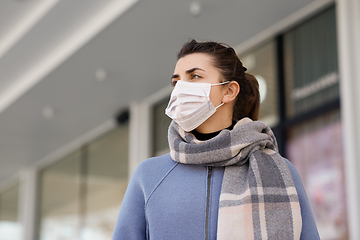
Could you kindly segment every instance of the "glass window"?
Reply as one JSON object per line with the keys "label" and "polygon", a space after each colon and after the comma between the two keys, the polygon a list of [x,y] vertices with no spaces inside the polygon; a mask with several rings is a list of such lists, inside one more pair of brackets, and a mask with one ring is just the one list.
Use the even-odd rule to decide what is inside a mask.
{"label": "glass window", "polygon": [[154,135],[153,144],[153,156],[158,156],[166,153],[169,152],[169,148],[167,136],[168,132],[168,128],[171,122],[171,119],[166,115],[165,114],[165,110],[169,101],[170,97],[170,95],[168,98],[164,99],[158,103],[153,107],[153,126],[154,132],[153,137]]}
{"label": "glass window", "polygon": [[255,76],[259,82],[259,86],[261,102],[260,106],[259,119],[265,122],[270,126],[274,126],[277,125],[279,120],[278,115],[278,86],[277,73],[276,46],[274,41],[272,41],[253,50],[241,55],[240,58],[244,65],[248,70],[247,72]]}
{"label": "glass window", "polygon": [[41,190],[40,199],[40,239],[46,240],[49,239],[66,239],[73,240],[78,239],[80,222],[80,204],[81,176],[81,152],[77,151],[71,155],[59,161],[53,165],[43,170],[40,174],[40,186]]}
{"label": "glass window", "polygon": [[21,236],[21,226],[18,219],[18,213],[19,191],[19,185],[18,183],[6,189],[0,193],[0,233],[1,239],[6,240],[20,240]]}
{"label": "glass window", "polygon": [[39,177],[40,185],[40,206],[39,239],[44,240],[72,239],[93,240],[110,239],[128,182],[128,138],[129,130],[128,121],[119,127],[80,149],[69,156],[60,160],[51,166],[42,170]]}
{"label": "glass window", "polygon": [[292,117],[320,106],[338,98],[339,96],[339,79],[338,75],[336,31],[335,7],[331,7],[322,13],[316,16],[285,34],[285,57],[286,101],[287,117]]}
{"label": "glass window", "polygon": [[111,239],[112,233],[128,182],[128,137],[129,131],[128,124],[124,124],[116,130],[110,133],[98,140],[88,146],[88,157],[86,173],[86,196],[83,203],[84,208],[84,225],[82,229],[82,239],[90,240],[107,239]]}
{"label": "glass window", "polygon": [[298,125],[289,129],[288,133],[287,150],[287,155],[298,171],[305,187],[321,239],[327,239],[338,240],[347,239],[346,193],[344,175],[344,162],[342,138],[342,131],[339,110],[334,111]]}

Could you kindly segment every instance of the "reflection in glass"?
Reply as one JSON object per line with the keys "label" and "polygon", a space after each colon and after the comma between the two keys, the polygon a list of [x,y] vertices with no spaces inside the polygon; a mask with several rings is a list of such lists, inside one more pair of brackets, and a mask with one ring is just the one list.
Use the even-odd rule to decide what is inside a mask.
{"label": "reflection in glass", "polygon": [[18,220],[18,212],[19,190],[19,185],[18,183],[6,189],[0,193],[0,235],[2,240],[20,240],[21,226]]}
{"label": "reflection in glass", "polygon": [[66,239],[73,240],[78,239],[80,219],[79,214],[79,206],[81,182],[80,168],[81,166],[81,155],[79,150],[71,155],[59,161],[53,165],[43,170],[40,174],[40,186],[41,190],[40,199],[40,239],[45,240],[56,239]]}
{"label": "reflection in glass", "polygon": [[171,122],[171,119],[167,116],[165,114],[165,110],[169,101],[170,95],[169,98],[164,99],[158,103],[153,107],[153,127],[154,131],[153,136],[154,136],[153,147],[153,156],[158,156],[166,153],[169,152],[169,149],[167,136],[168,132],[168,128]]}
{"label": "reflection in glass", "polygon": [[285,56],[285,71],[286,103],[287,117],[293,117],[323,105],[339,97],[339,83],[337,58],[336,26],[335,7],[331,7],[323,12],[285,34]]}
{"label": "reflection in glass", "polygon": [[84,225],[81,230],[82,238],[88,240],[111,239],[112,233],[120,207],[128,182],[128,125],[122,125],[121,127],[98,140],[88,146],[88,158],[86,170],[86,197],[84,203]]}
{"label": "reflection in glass", "polygon": [[344,161],[342,139],[342,131],[339,111],[335,111],[290,128],[288,133],[289,137],[287,144],[287,155],[298,171],[305,187],[321,239],[326,240],[340,240],[347,239],[346,191],[345,190],[344,167]]}
{"label": "reflection in glass", "polygon": [[241,54],[240,58],[244,65],[248,70],[247,72],[255,76],[259,82],[259,86],[261,101],[259,119],[267,123],[268,125],[273,126],[277,125],[279,120],[278,115],[278,84],[277,75],[276,52],[276,46],[274,40],[242,55]]}
{"label": "reflection in glass", "polygon": [[90,144],[83,147],[69,156],[57,162],[53,165],[41,171],[39,180],[40,184],[40,212],[39,239],[44,240],[60,240],[64,239],[69,240],[75,239],[86,240],[101,240],[110,239],[128,182],[128,140],[129,128],[128,123],[124,123],[116,129],[106,134]]}

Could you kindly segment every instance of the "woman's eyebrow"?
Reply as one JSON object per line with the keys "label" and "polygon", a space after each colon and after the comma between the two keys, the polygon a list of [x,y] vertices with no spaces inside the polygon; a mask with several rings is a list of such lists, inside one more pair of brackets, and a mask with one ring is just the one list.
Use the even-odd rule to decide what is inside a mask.
{"label": "woman's eyebrow", "polygon": [[[196,67],[194,68],[192,68],[186,71],[186,74],[190,74],[197,70],[200,70],[205,72],[206,71],[200,68]],[[171,79],[178,78],[179,78],[179,74],[176,74],[172,75]]]}
{"label": "woman's eyebrow", "polygon": [[178,78],[179,78],[179,75],[177,74],[173,74],[175,75],[172,75],[171,79]]}
{"label": "woman's eyebrow", "polygon": [[200,68],[196,67],[191,69],[190,69],[185,72],[188,74],[195,72],[193,71],[200,70],[205,72],[206,71]]}

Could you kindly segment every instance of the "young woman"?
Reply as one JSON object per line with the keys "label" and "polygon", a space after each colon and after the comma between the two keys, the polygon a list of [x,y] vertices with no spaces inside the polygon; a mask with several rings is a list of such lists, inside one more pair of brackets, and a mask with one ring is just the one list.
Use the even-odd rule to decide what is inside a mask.
{"label": "young woman", "polygon": [[113,240],[158,239],[277,239],[285,240],[294,239],[319,239],[319,237],[306,194],[299,176],[292,164],[278,154],[275,136],[265,123],[258,121],[259,103],[258,83],[254,77],[247,73],[232,47],[214,42],[199,42],[192,40],[184,45],[179,53],[172,80],[174,87],[166,112],[173,120],[169,128],[168,137],[170,149],[170,154],[148,159],[139,165],[133,175],[123,201],[113,235]]}

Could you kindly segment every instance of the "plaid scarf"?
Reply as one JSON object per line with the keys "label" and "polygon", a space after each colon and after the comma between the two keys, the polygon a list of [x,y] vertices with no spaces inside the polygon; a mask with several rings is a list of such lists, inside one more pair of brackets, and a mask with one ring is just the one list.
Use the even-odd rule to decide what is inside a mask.
{"label": "plaid scarf", "polygon": [[214,138],[204,141],[197,140],[191,132],[185,132],[173,121],[170,125],[168,135],[171,156],[175,161],[185,164],[194,164],[206,166],[225,166],[219,205],[217,239],[224,239],[228,240],[235,239],[300,239],[302,224],[300,208],[297,192],[293,182],[291,173],[285,161],[278,153],[276,140],[271,130],[265,123],[245,118],[236,123],[233,130],[224,129]]}

